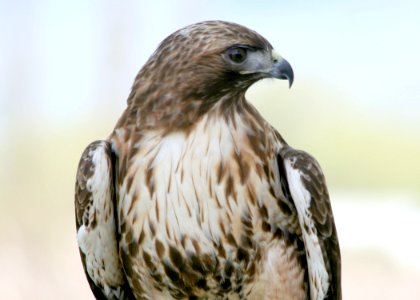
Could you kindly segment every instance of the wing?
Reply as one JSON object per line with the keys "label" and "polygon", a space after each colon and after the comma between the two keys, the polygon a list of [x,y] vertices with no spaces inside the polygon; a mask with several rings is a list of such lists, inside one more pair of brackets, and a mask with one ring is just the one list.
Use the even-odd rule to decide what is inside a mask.
{"label": "wing", "polygon": [[305,152],[296,150],[286,145],[280,152],[278,159],[280,175],[287,180],[282,180],[282,185],[286,185],[286,189],[296,208],[305,246],[308,266],[311,299],[341,299],[341,262],[339,245],[326,183],[322,170],[316,160],[311,156]]}
{"label": "wing", "polygon": [[119,257],[114,210],[115,197],[114,188],[114,158],[109,141],[95,141],[86,148],[80,160],[77,173],[75,193],[75,208],[78,245],[86,276],[96,299],[132,299],[131,293],[125,277]]}

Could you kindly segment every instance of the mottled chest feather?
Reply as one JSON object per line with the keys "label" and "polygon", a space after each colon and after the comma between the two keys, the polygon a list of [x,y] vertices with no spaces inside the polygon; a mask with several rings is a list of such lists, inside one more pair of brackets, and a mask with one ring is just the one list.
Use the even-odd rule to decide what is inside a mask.
{"label": "mottled chest feather", "polygon": [[[298,227],[294,216],[281,210],[282,191],[275,188],[275,182],[279,182],[275,153],[281,145],[270,130],[255,125],[250,127],[239,118],[233,120],[204,118],[190,133],[176,132],[163,136],[158,132],[146,132],[132,147],[137,150],[120,149],[120,160],[128,163],[120,165],[119,210],[121,237],[120,245],[132,286],[137,286],[137,296],[149,295],[153,299],[168,293],[175,298],[181,298],[187,295],[195,295],[199,297],[225,295],[242,298],[253,292],[253,286],[260,282],[265,269],[266,249],[274,245],[285,227]],[[299,246],[294,241],[288,242],[285,249],[290,246],[294,249]],[[124,133],[120,132],[120,138],[125,139]]]}

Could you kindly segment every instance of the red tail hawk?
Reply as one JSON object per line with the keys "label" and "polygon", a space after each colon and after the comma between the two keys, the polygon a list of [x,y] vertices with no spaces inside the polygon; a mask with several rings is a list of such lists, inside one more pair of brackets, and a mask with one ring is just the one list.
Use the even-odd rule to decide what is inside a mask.
{"label": "red tail hawk", "polygon": [[77,238],[86,275],[96,299],[340,299],[340,252],[327,189],[321,168],[312,156],[289,146],[275,129],[245,100],[245,91],[256,81],[269,77],[289,80],[291,86],[294,76],[290,64],[275,52],[269,42],[257,33],[240,25],[219,21],[208,21],[185,27],[166,38],[137,75],[125,110],[111,135],[105,140],[94,142],[87,147],[81,158],[77,175],[75,204],[76,208]]}

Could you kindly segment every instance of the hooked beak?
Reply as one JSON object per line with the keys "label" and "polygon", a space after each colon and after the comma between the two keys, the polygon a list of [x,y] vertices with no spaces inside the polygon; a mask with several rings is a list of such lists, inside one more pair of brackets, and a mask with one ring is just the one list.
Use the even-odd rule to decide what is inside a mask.
{"label": "hooked beak", "polygon": [[282,58],[281,56],[277,55],[273,55],[273,61],[272,68],[270,74],[273,78],[284,79],[285,79],[289,81],[289,88],[292,86],[294,78],[294,73],[292,68],[288,61]]}

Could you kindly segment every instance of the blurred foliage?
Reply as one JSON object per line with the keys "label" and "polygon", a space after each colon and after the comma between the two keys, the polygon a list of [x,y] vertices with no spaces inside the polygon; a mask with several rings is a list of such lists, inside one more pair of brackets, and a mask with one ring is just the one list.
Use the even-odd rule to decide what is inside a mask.
{"label": "blurred foliage", "polygon": [[417,181],[420,176],[420,123],[404,123],[404,119],[397,123],[387,119],[376,118],[375,114],[359,107],[357,100],[350,95],[341,93],[322,82],[311,82],[303,80],[288,91],[285,84],[270,80],[259,83],[249,91],[248,96],[261,112],[279,131],[291,146],[307,151],[316,157],[321,164],[327,177],[328,184],[334,188],[346,189],[390,191],[401,190],[411,193],[420,193],[420,186]]}

